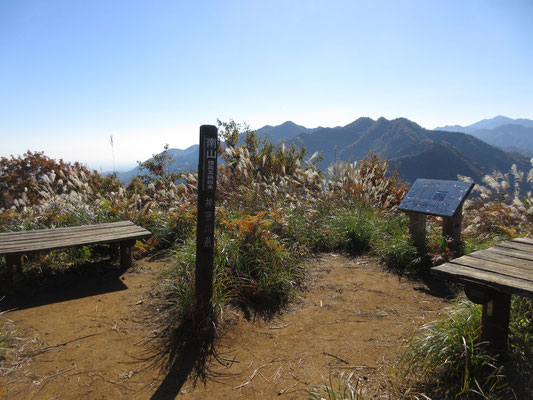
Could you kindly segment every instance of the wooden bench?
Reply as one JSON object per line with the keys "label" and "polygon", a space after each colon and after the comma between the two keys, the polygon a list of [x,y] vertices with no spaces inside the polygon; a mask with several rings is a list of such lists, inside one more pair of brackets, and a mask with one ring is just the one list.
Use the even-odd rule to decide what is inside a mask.
{"label": "wooden bench", "polygon": [[129,221],[121,222],[107,223],[93,225],[26,231],[0,233],[0,255],[5,255],[8,272],[13,282],[21,278],[22,272],[22,256],[27,253],[45,251],[98,244],[108,244],[118,243],[120,248],[120,266],[127,269],[133,264],[132,249],[136,241],[151,236],[151,232]]}
{"label": "wooden bench", "polygon": [[432,274],[464,284],[467,297],[473,302],[483,305],[482,318],[482,340],[491,342],[497,351],[504,353],[507,347],[508,328],[510,316],[510,305],[511,295],[517,295],[533,299],[533,238],[519,238],[514,240],[501,243],[486,250],[477,251],[432,268]]}

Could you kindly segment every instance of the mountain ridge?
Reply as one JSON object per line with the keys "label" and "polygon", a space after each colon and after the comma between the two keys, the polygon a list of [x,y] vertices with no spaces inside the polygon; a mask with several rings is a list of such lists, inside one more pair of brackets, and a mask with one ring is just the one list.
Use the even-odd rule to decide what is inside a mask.
{"label": "mountain ridge", "polygon": [[522,118],[514,119],[499,115],[493,118],[482,120],[467,126],[463,126],[457,125],[440,127],[434,129],[440,131],[452,131],[468,133],[492,145],[507,151],[517,152],[527,157],[533,157],[533,120]]}
{"label": "mountain ridge", "polygon": [[[456,179],[458,174],[470,177],[480,183],[483,176],[496,170],[507,172],[512,164],[516,164],[518,168],[524,170],[530,166],[527,158],[518,154],[506,152],[483,141],[470,134],[459,132],[441,131],[425,129],[418,124],[405,118],[398,118],[391,120],[381,117],[376,120],[366,117],[361,117],[346,125],[330,128],[325,127],[307,128],[290,121],[276,126],[266,125],[256,131],[258,137],[271,139],[275,142],[283,141],[305,147],[310,155],[316,152],[324,154],[319,166],[323,171],[333,162],[339,160],[346,161],[363,159],[369,152],[375,153],[388,160],[391,168],[397,170],[401,178],[409,182],[421,177],[436,179]],[[178,156],[171,169],[191,170],[197,167],[197,144],[184,150],[168,149],[171,155]],[[134,169],[127,176],[135,176]]]}

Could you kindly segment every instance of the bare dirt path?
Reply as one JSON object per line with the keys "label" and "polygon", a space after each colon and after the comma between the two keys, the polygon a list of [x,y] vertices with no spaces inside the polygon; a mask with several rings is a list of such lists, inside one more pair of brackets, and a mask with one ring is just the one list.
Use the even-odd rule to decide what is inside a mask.
{"label": "bare dirt path", "polygon": [[204,399],[305,399],[310,385],[317,385],[330,376],[353,372],[366,388],[367,398],[388,398],[382,387],[386,381],[388,367],[400,348],[420,323],[435,319],[448,302],[430,294],[426,285],[407,281],[387,272],[372,258],[361,257],[352,259],[336,254],[326,254],[309,261],[308,288],[280,316],[268,321],[247,321],[238,311],[227,311],[224,317],[226,327],[216,346],[219,355],[234,362],[226,366],[214,361],[210,367],[212,378],[194,387],[190,381],[166,391],[158,390],[166,376],[154,365],[145,361],[148,351],[143,339],[150,335],[150,328],[138,320],[139,311],[148,300],[152,282],[168,261],[140,261],[141,267],[104,285],[84,282],[60,293],[50,294],[36,304],[1,316],[10,320],[28,337],[40,341],[40,353],[22,362],[0,373],[0,399],[171,399],[175,398]]}

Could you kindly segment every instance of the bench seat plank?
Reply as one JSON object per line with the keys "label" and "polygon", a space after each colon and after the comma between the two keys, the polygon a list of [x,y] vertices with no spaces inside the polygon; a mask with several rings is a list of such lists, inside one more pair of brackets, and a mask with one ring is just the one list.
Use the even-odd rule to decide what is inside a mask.
{"label": "bench seat plank", "polygon": [[5,255],[48,250],[80,246],[92,244],[96,244],[138,240],[152,236],[149,231],[128,221],[122,222],[64,228],[17,232],[0,233],[0,253]]}
{"label": "bench seat plank", "polygon": [[495,289],[504,293],[519,295],[525,297],[533,298],[533,282],[492,272],[482,270],[475,268],[470,268],[463,265],[459,265],[451,263],[446,263],[444,269],[439,266],[432,268],[432,273],[436,275],[440,275],[448,279],[464,283],[475,283],[485,287]]}
{"label": "bench seat plank", "polygon": [[15,234],[13,235],[0,236],[0,254],[4,248],[16,245],[42,241],[56,241],[67,240],[73,237],[92,237],[97,238],[101,235],[115,234],[119,235],[122,234],[139,233],[141,234],[147,232],[143,228],[133,225],[133,226],[110,228],[99,230],[95,229],[86,231],[80,230],[73,232],[64,231],[62,232],[57,232],[51,231],[47,233],[41,233],[33,235],[25,235],[21,237]]}
{"label": "bench seat plank", "polygon": [[524,256],[515,252],[508,252],[492,249],[488,249],[486,250],[481,250],[473,253],[467,256],[484,259],[497,262],[503,265],[507,265],[519,267],[527,265],[531,265],[533,262],[532,254],[528,256]]}
{"label": "bench seat plank", "polygon": [[48,237],[52,235],[56,235],[59,236],[64,235],[68,236],[77,234],[81,232],[101,231],[110,230],[115,230],[124,227],[136,227],[136,225],[130,221],[122,221],[120,222],[89,225],[46,229],[30,230],[0,233],[0,247],[2,242],[7,241],[11,242],[15,241],[39,238],[40,237]]}
{"label": "bench seat plank", "polygon": [[513,240],[513,242],[517,242],[522,243],[529,244],[533,245],[533,238],[528,238],[525,237],[521,238],[517,238]]}
{"label": "bench seat plank", "polygon": [[509,294],[516,294],[526,297],[533,298],[533,240],[522,238],[507,242],[494,246],[489,249],[477,251],[432,268],[431,272],[442,277],[467,284],[474,283]]}
{"label": "bench seat plank", "polygon": [[528,252],[529,253],[533,252],[533,244],[529,244],[517,242],[512,241],[514,242],[504,242],[493,247],[497,248],[501,248],[512,249],[524,252]]}
{"label": "bench seat plank", "polygon": [[451,264],[462,265],[470,268],[474,268],[479,270],[493,272],[504,276],[515,277],[533,282],[533,266],[528,266],[518,267],[506,265],[501,265],[500,263],[483,259],[465,256],[450,261]]}

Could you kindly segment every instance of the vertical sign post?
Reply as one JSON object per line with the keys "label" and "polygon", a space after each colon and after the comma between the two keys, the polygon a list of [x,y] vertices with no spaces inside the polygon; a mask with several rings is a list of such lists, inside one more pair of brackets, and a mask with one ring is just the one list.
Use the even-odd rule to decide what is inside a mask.
{"label": "vertical sign post", "polygon": [[197,222],[196,262],[195,285],[195,294],[196,306],[194,322],[196,326],[207,317],[209,313],[213,287],[214,241],[215,196],[216,192],[218,145],[218,132],[216,127],[211,125],[201,125],[200,130],[199,159],[198,170],[198,189]]}

